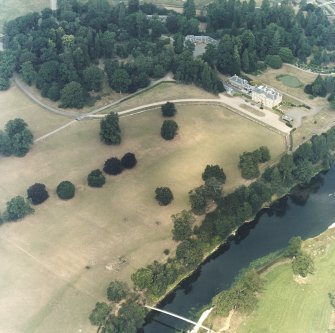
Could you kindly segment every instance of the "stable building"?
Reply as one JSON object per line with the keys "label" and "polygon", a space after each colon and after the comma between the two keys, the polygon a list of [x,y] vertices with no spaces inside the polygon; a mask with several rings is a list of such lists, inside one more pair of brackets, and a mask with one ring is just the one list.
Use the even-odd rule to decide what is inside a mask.
{"label": "stable building", "polygon": [[252,93],[251,94],[252,100],[256,102],[256,103],[260,103],[266,107],[272,108],[278,105],[282,102],[282,94],[281,94],[273,88],[261,85],[253,89]]}
{"label": "stable building", "polygon": [[232,86],[238,89],[246,92],[250,94],[254,88],[254,87],[250,85],[248,81],[240,77],[235,74],[235,75],[231,77],[228,79],[231,86]]}

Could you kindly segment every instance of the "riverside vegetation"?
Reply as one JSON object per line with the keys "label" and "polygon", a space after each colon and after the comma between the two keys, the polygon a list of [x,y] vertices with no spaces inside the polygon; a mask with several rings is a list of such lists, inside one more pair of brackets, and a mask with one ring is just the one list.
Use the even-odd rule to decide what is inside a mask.
{"label": "riverside vegetation", "polygon": [[[195,270],[205,257],[225,241],[230,234],[248,220],[252,219],[259,210],[273,200],[285,194],[296,184],[307,183],[317,172],[329,168],[333,160],[331,152],[335,149],[335,128],[331,128],[327,133],[312,137],[310,141],[304,143],[292,154],[284,154],[276,165],[267,167],[261,176],[250,185],[240,187],[224,197],[220,189],[220,195],[215,196],[206,183],[200,187],[190,192],[190,202],[194,192],[200,196],[190,212],[184,211],[172,217],[174,227],[172,231],[173,239],[178,242],[175,256],[170,256],[165,263],[155,262],[145,267],[139,269],[131,276],[135,289],[138,293],[138,303],[149,302],[157,302],[176,286],[176,284]],[[254,268],[243,273],[229,291],[225,291],[214,300],[218,312],[226,313],[229,308],[252,309],[256,293],[260,290],[262,284]],[[296,256],[292,265],[294,271],[303,276],[313,271],[313,265],[308,256],[300,251],[301,240],[293,239],[290,243],[285,255],[289,257]],[[223,176],[219,166],[207,166],[202,179],[206,179],[209,174],[222,185]],[[194,214],[203,214],[211,203],[215,203],[215,209],[207,213],[200,225],[194,225]],[[114,325],[108,316],[98,323],[104,327],[104,332],[125,332],[121,330],[109,331],[109,327]],[[243,291],[241,299],[236,296],[242,289]],[[99,302],[93,312],[98,311]],[[227,304],[221,300],[230,300]],[[205,203],[205,211],[201,209]]]}

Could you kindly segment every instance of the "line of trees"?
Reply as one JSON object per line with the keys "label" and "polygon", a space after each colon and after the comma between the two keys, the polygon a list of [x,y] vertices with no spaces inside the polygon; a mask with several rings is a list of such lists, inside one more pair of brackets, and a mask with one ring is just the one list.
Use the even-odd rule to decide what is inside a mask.
{"label": "line of trees", "polygon": [[[310,141],[303,144],[292,154],[285,154],[280,160],[278,164],[267,168],[261,176],[248,187],[242,186],[224,197],[222,193],[211,201],[199,199],[203,211],[191,210],[195,213],[204,214],[209,203],[214,201],[216,205],[215,209],[206,214],[200,226],[193,226],[194,218],[192,212],[183,212],[172,217],[174,225],[172,232],[173,237],[178,243],[175,257],[169,257],[166,263],[155,262],[134,272],[131,277],[136,289],[143,291],[149,299],[154,299],[165,294],[168,287],[181,277],[191,271],[200,264],[206,252],[225,241],[229,235],[246,221],[252,219],[255,215],[264,205],[269,203],[274,195],[279,196],[284,194],[297,183],[307,183],[315,173],[323,169],[328,169],[333,159],[330,153],[335,149],[335,127],[326,133],[313,137]],[[204,178],[214,175],[219,178],[211,177],[206,180],[213,178],[217,181],[225,179],[218,166],[207,166],[204,173]],[[246,291],[246,305],[233,305],[237,308],[251,305],[256,291]],[[190,191],[190,201],[192,206],[192,195],[205,193],[206,184],[200,188]],[[231,296],[238,302],[233,296],[238,294],[245,286],[238,284]],[[304,267],[305,261],[299,262],[301,258],[298,259],[298,267]]]}

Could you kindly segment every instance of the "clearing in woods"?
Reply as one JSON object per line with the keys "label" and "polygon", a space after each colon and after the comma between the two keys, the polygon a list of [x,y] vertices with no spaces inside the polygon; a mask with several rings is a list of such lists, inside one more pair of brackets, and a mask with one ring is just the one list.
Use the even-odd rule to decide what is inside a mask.
{"label": "clearing in woods", "polygon": [[330,327],[332,310],[328,293],[335,290],[334,280],[335,268],[335,229],[330,229],[316,238],[308,240],[304,242],[304,248],[314,257],[315,267],[315,273],[311,275],[304,281],[297,282],[293,277],[291,264],[287,263],[273,268],[266,275],[266,280],[264,290],[260,296],[259,304],[256,310],[243,322],[238,330],[239,333],[257,333],[261,332],[278,333],[282,332],[303,333],[327,332]]}
{"label": "clearing in woods", "polygon": [[[51,198],[37,208],[34,214],[17,223],[2,224],[0,236],[0,250],[3,255],[0,270],[0,333],[52,333],[95,332],[95,328],[89,324],[88,316],[95,303],[104,299],[106,287],[111,280],[118,279],[129,281],[131,273],[137,268],[156,260],[164,260],[163,250],[167,248],[173,250],[175,245],[171,239],[171,221],[170,216],[188,207],[187,191],[202,184],[201,174],[207,164],[221,164],[227,176],[226,192],[244,183],[237,166],[241,152],[253,150],[266,142],[275,160],[286,149],[283,137],[268,130],[219,106],[203,106],[191,105],[178,107],[178,112],[175,118],[180,128],[178,136],[171,142],[164,141],[160,136],[160,129],[163,119],[159,109],[120,119],[123,140],[121,146],[106,146],[99,142],[99,120],[90,120],[77,122],[43,141],[38,142],[24,158],[9,157],[0,159],[0,174],[7,176],[1,179],[0,208],[3,212],[6,201],[16,195],[25,195],[27,188],[35,182],[46,183]],[[13,115],[24,118],[30,126],[36,137],[54,129],[68,119],[53,115],[32,105],[15,87],[0,95],[7,104],[2,123]],[[106,184],[102,189],[89,188],[86,183],[87,174],[94,169],[102,167],[105,160],[112,156],[122,157],[128,151],[135,153],[139,163],[135,169],[127,171],[116,177],[108,176]],[[58,199],[55,193],[56,184],[64,180],[70,180],[76,185],[76,197],[66,202]],[[170,206],[160,207],[154,199],[154,189],[159,186],[170,186],[175,198]],[[121,258],[126,258],[127,264],[119,266]]]}

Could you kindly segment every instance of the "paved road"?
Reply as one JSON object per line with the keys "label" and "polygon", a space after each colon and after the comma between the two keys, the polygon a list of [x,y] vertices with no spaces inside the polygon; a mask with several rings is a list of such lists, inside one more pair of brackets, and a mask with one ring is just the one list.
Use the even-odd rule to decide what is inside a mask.
{"label": "paved road", "polygon": [[105,110],[122,102],[161,83],[164,82],[173,82],[175,81],[169,72],[166,76],[158,80],[152,82],[149,86],[145,88],[118,100],[101,107],[89,112],[82,114],[84,113],[77,112],[65,111],[61,109],[53,107],[45,103],[34,95],[30,91],[25,83],[21,80],[17,74],[14,74],[14,81],[21,90],[31,99],[36,103],[46,110],[54,113],[60,115],[75,119],[80,120],[84,118],[89,115],[93,115],[100,112]]}
{"label": "paved road", "polygon": [[[270,111],[266,110],[264,112],[264,116],[259,116],[253,113],[246,110],[239,105],[245,101],[238,97],[230,97],[220,94],[220,99],[185,99],[169,100],[170,102],[178,104],[202,104],[209,105],[214,104],[221,105],[233,112],[245,117],[266,127],[274,130],[286,135],[290,133],[291,129],[282,122],[280,121],[280,117],[276,114]],[[123,111],[117,112],[121,117],[127,115],[132,115],[144,112],[158,107],[166,103],[168,101],[161,101],[153,103],[140,106]],[[83,118],[102,118],[106,115],[87,115]],[[259,113],[259,109],[254,109],[257,110]]]}

